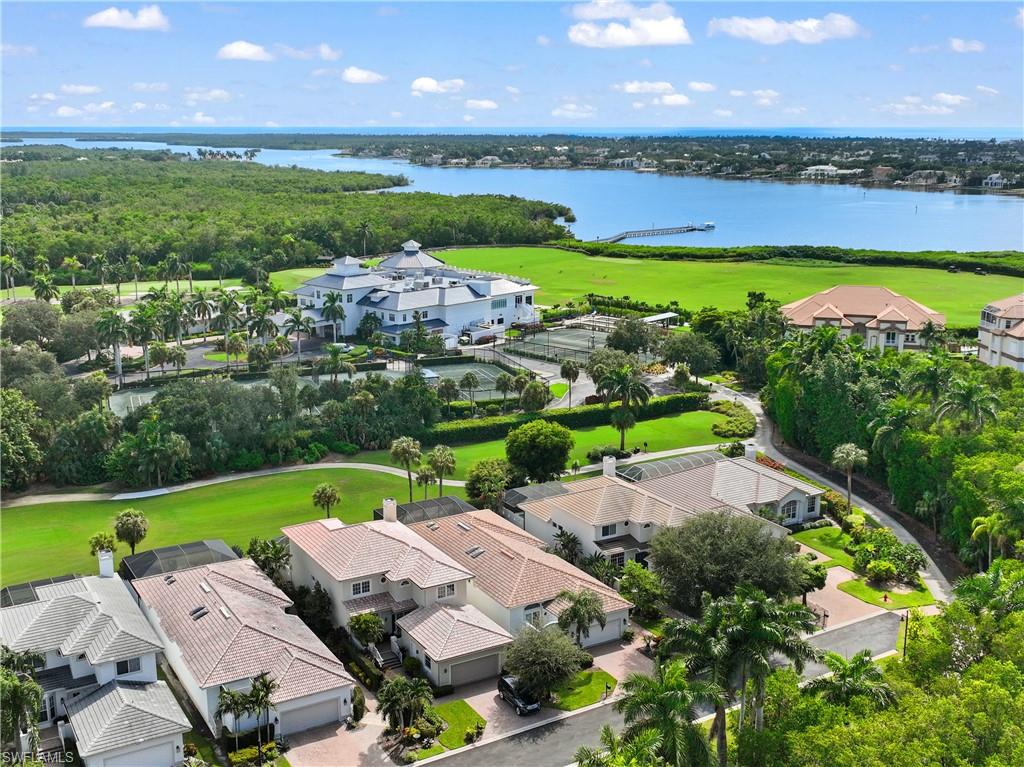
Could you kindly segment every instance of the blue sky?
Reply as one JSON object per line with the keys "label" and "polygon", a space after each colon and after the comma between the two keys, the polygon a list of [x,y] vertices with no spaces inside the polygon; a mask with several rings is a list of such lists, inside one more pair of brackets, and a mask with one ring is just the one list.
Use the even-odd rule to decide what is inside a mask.
{"label": "blue sky", "polygon": [[216,3],[103,4],[3,2],[3,124],[40,126],[325,127],[329,126],[594,127],[770,127],[774,126],[1009,127],[1022,125],[1024,11],[1020,3],[771,3],[596,2]]}

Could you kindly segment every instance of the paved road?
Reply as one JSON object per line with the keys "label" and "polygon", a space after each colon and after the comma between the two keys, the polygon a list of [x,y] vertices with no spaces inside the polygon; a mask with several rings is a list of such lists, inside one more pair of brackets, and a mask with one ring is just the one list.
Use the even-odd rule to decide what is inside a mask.
{"label": "paved road", "polygon": [[[560,767],[573,763],[576,749],[583,745],[598,746],[601,727],[607,724],[618,730],[623,726],[622,718],[610,704],[503,739],[484,743],[474,748],[437,760],[442,767]],[[895,650],[900,624],[900,616],[895,613],[886,613],[851,624],[824,631],[814,636],[811,641],[823,650],[831,650],[848,657],[861,650],[869,649],[874,657]],[[804,679],[811,679],[826,672],[824,665],[814,663],[805,668]]]}

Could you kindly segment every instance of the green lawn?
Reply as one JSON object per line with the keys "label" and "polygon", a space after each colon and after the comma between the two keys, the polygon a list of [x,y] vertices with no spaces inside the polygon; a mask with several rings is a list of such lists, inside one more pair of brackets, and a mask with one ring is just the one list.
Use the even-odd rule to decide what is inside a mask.
{"label": "green lawn", "polygon": [[444,746],[436,742],[429,748],[423,749],[413,752],[413,759],[417,761],[425,759],[443,753],[447,750]]}
{"label": "green lawn", "polygon": [[825,527],[802,531],[791,536],[795,540],[831,558],[826,566],[840,565],[852,571],[853,567],[853,557],[842,548],[851,543],[850,537],[839,528],[834,526]]}
{"label": "green lawn", "polygon": [[609,295],[639,297],[651,303],[666,303],[677,299],[682,307],[694,310],[704,306],[716,306],[721,309],[739,309],[745,305],[747,291],[757,289],[785,303],[838,284],[883,285],[946,314],[948,323],[957,326],[975,326],[979,310],[995,296],[1012,295],[1020,291],[1020,278],[1000,275],[979,276],[969,273],[951,274],[939,269],[817,263],[802,265],[753,262],[711,262],[593,257],[555,249],[522,247],[518,248],[476,248],[444,252],[444,260],[458,266],[509,273],[529,278],[540,287],[538,301],[545,304],[564,303],[590,292]]}
{"label": "green lawn", "polygon": [[552,395],[557,399],[562,398],[567,392],[569,388],[568,383],[554,383],[549,386]]}
{"label": "green lawn", "polygon": [[[907,593],[901,593],[889,590],[885,587],[879,587],[869,583],[865,579],[860,578],[848,581],[838,584],[839,589],[868,603],[882,608],[891,610],[922,606],[934,604],[935,600],[927,586],[920,579],[916,589]],[[887,594],[889,598],[888,603],[882,599]]]}
{"label": "green lawn", "polygon": [[187,744],[191,743],[195,745],[198,751],[198,757],[208,765],[215,766],[220,764],[212,745],[211,742],[200,733],[193,729],[189,732],[183,735],[183,741]]}
{"label": "green lawn", "polygon": [[459,699],[435,705],[434,709],[445,721],[448,725],[447,729],[438,738],[439,742],[448,749],[454,749],[466,745],[465,734],[467,729],[475,726],[479,723],[487,724],[485,720],[464,700]]}
{"label": "green lawn", "polygon": [[[720,443],[721,439],[711,432],[711,424],[724,419],[724,416],[706,411],[697,411],[638,422],[635,428],[626,433],[627,450],[646,441],[651,452],[691,446]],[[453,479],[465,479],[468,470],[474,463],[485,458],[504,457],[505,444],[504,439],[453,447],[458,464]],[[575,459],[583,465],[590,463],[586,455],[587,451],[596,446],[619,443],[619,433],[610,425],[572,430],[577,441],[568,465]],[[360,453],[342,460],[393,465],[388,450],[379,450]]]}
{"label": "green lawn", "polygon": [[[331,513],[347,522],[367,521],[386,495],[401,498],[408,492],[405,479],[375,472],[341,469],[318,469],[222,483],[203,488],[132,501],[92,501],[53,503],[3,509],[3,535],[0,544],[0,583],[9,584],[70,573],[93,573],[96,569],[95,559],[89,554],[87,540],[94,532],[110,529],[115,514],[130,506],[142,510],[150,520],[149,533],[141,549],[212,538],[244,546],[252,536],[268,537],[280,534],[280,527],[320,517],[323,513],[311,504],[311,491],[320,482],[333,482],[339,487],[342,501]],[[452,488],[451,493],[462,494],[461,488]],[[119,554],[128,553],[123,546]]]}
{"label": "green lawn", "polygon": [[552,707],[567,711],[575,710],[598,702],[603,699],[606,689],[606,685],[610,685],[610,689],[614,690],[617,682],[615,678],[605,671],[597,668],[593,668],[580,672],[569,682],[553,691],[556,697]]}
{"label": "green lawn", "polygon": [[666,616],[659,616],[655,618],[649,618],[645,616],[633,615],[632,621],[649,633],[659,637],[663,635],[664,629],[670,618]]}

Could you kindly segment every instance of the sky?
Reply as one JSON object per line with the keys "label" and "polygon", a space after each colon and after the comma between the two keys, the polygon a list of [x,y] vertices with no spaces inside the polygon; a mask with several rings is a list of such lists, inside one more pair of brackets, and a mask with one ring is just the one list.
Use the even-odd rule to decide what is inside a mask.
{"label": "sky", "polygon": [[1020,127],[1024,122],[1024,6],[1020,2],[680,3],[597,0],[584,3],[536,2],[460,2],[300,3],[264,2],[135,4],[8,2],[2,4],[2,125],[86,127],[163,126],[187,128],[408,126],[469,128],[560,127],[586,128],[653,127]]}

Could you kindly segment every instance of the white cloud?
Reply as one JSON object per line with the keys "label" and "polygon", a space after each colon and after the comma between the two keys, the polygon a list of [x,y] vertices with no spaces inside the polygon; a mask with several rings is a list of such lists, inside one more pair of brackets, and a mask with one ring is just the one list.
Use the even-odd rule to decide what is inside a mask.
{"label": "white cloud", "polygon": [[[673,8],[664,2],[655,2],[645,7],[628,2],[617,2],[613,0],[593,0],[593,2],[573,6],[573,16],[581,21],[569,27],[568,38],[572,43],[586,47],[609,48],[690,44],[692,39],[682,18],[674,15]],[[608,23],[594,23],[603,21]]]}
{"label": "white cloud", "polygon": [[353,84],[377,84],[386,80],[385,76],[372,70],[364,69],[354,66],[349,66],[342,71],[342,79],[347,82]]}
{"label": "white cloud", "polygon": [[200,103],[207,102],[223,102],[230,101],[232,97],[231,93],[224,89],[218,88],[189,87],[185,89],[184,98],[184,103],[188,106],[195,106]]}
{"label": "white cloud", "polygon": [[720,33],[736,38],[749,40],[768,45],[774,45],[790,42],[805,44],[816,44],[832,39],[842,39],[851,38],[862,34],[863,30],[851,17],[842,14],[830,13],[821,18],[809,18],[791,21],[779,21],[769,16],[754,18],[741,17],[715,18],[708,23],[708,35]]}
{"label": "white cloud", "polygon": [[971,100],[967,97],[962,95],[941,92],[935,94],[933,97],[933,101],[937,103],[949,106],[959,106]]}
{"label": "white cloud", "polygon": [[548,36],[544,35],[538,35],[535,39],[536,45],[544,47],[550,46],[552,41]]}
{"label": "white cloud", "polygon": [[82,110],[66,105],[62,105],[55,110],[52,115],[57,117],[66,118],[78,116],[82,114]]}
{"label": "white cloud", "polygon": [[256,44],[243,40],[238,40],[225,45],[220,48],[217,54],[217,59],[228,60],[239,60],[263,62],[273,61],[274,57],[264,46]]}
{"label": "white cloud", "polygon": [[35,101],[39,101],[52,102],[57,100],[57,96],[52,92],[46,92],[42,93],[32,93],[29,100]]}
{"label": "white cloud", "polygon": [[477,118],[473,115],[468,114],[464,114],[462,118],[464,122],[468,123],[473,121]]}
{"label": "white cloud", "polygon": [[473,110],[493,110],[498,109],[498,104],[494,101],[490,99],[467,99],[464,105],[466,109]]}
{"label": "white cloud", "polygon": [[37,50],[34,46],[28,45],[20,45],[4,43],[0,45],[0,55],[8,57],[24,57],[36,55]]}
{"label": "white cloud", "polygon": [[952,51],[959,54],[968,53],[979,53],[985,50],[985,45],[982,41],[951,37],[949,40],[949,46]]}
{"label": "white cloud", "polygon": [[578,104],[574,102],[566,102],[552,110],[551,115],[555,117],[574,119],[585,119],[593,117],[596,113],[596,109],[593,106],[585,104]]}
{"label": "white cloud", "polygon": [[71,95],[75,96],[96,94],[101,92],[101,87],[94,85],[72,84],[64,84],[60,86],[61,92],[67,95]]}
{"label": "white cloud", "polygon": [[688,84],[689,89],[696,92],[712,92],[716,90],[716,86],[712,83],[699,81],[690,81]]}
{"label": "white cloud", "polygon": [[732,110],[724,109],[716,109],[711,112],[716,116],[721,117],[731,117],[733,114]]}
{"label": "white cloud", "polygon": [[645,108],[646,106],[645,102],[641,101],[632,101],[632,107],[637,110]]}
{"label": "white cloud", "polygon": [[89,113],[107,113],[112,111],[115,106],[115,102],[111,101],[105,101],[103,102],[86,104],[83,109]]}
{"label": "white cloud", "polygon": [[505,91],[510,94],[516,96],[521,94],[521,89],[517,87],[513,86],[505,86]]}
{"label": "white cloud", "polygon": [[329,44],[321,42],[317,47],[317,52],[320,58],[321,59],[327,61],[335,61],[341,58],[343,50],[331,48]]}
{"label": "white cloud", "polygon": [[1015,19],[1017,26],[1024,29],[1024,6],[1018,9]]}
{"label": "white cloud", "polygon": [[655,102],[665,106],[686,106],[691,104],[691,100],[684,94],[665,94],[665,95],[658,97]]}
{"label": "white cloud", "polygon": [[145,111],[149,106],[145,102],[137,101],[132,103],[129,107],[129,111],[134,113],[135,112]]}
{"label": "white cloud", "polygon": [[133,91],[140,92],[163,92],[167,91],[169,87],[167,83],[163,82],[134,82],[131,87]]}
{"label": "white cloud", "polygon": [[807,112],[807,108],[802,106],[796,107],[787,107],[782,110],[784,114],[795,115],[803,114]]}
{"label": "white cloud", "polygon": [[83,20],[83,27],[112,28],[137,31],[167,31],[170,27],[169,21],[157,5],[143,6],[134,15],[129,9],[120,9],[112,6],[90,16]]}
{"label": "white cloud", "polygon": [[416,78],[411,84],[412,95],[432,94],[455,93],[460,92],[465,85],[464,79],[457,78],[442,80],[424,76]]}
{"label": "white cloud", "polygon": [[747,96],[746,91],[737,89],[732,89],[729,91],[729,95],[735,97],[743,97]]}
{"label": "white cloud", "polygon": [[613,90],[619,91],[630,94],[648,94],[653,93],[658,94],[674,92],[674,87],[670,82],[664,81],[643,81],[633,80],[611,86]]}
{"label": "white cloud", "polygon": [[772,106],[777,102],[781,94],[773,89],[758,89],[752,91],[752,94],[755,98],[755,104],[762,106]]}
{"label": "white cloud", "polygon": [[209,125],[213,124],[217,121],[214,117],[207,115],[201,111],[197,111],[190,117],[185,119],[193,124],[202,125]]}
{"label": "white cloud", "polygon": [[927,104],[920,96],[905,96],[900,101],[881,105],[877,110],[898,115],[914,116],[921,115],[946,115],[951,114],[955,111],[949,106],[944,104]]}
{"label": "white cloud", "polygon": [[390,111],[389,116],[395,119],[397,119],[403,117],[403,113],[400,111]]}
{"label": "white cloud", "polygon": [[999,95],[999,91],[996,89],[988,86],[982,85],[977,85],[976,90],[987,95],[996,96],[994,95]]}
{"label": "white cloud", "polygon": [[326,43],[321,43],[316,46],[298,49],[281,43],[276,43],[274,48],[283,55],[288,58],[303,60],[310,60],[316,58],[326,61],[336,61],[342,57],[342,51],[339,49],[334,49]]}

